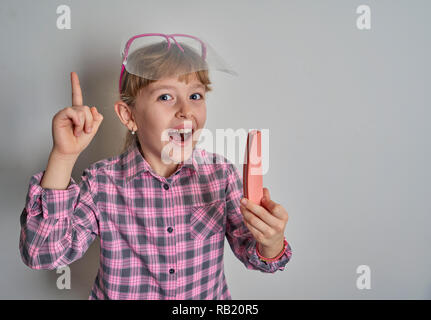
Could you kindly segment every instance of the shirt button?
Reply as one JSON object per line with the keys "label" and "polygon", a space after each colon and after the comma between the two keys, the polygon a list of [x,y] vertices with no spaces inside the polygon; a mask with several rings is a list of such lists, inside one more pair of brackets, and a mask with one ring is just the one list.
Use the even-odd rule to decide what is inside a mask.
{"label": "shirt button", "polygon": [[163,187],[166,191],[167,190],[169,189],[169,185],[168,184],[164,184]]}
{"label": "shirt button", "polygon": [[170,269],[169,271],[172,275],[175,271],[174,269]]}
{"label": "shirt button", "polygon": [[172,227],[168,227],[167,231],[170,233],[174,230],[173,229]]}

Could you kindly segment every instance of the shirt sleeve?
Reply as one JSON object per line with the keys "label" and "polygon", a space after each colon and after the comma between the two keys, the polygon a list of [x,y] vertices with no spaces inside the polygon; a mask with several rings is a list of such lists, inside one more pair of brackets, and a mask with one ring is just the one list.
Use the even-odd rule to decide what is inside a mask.
{"label": "shirt sleeve", "polygon": [[246,267],[248,269],[258,270],[267,273],[273,273],[279,270],[284,270],[285,266],[292,256],[292,251],[289,242],[284,253],[278,260],[270,262],[262,261],[257,254],[256,249],[257,242],[252,234],[244,223],[243,216],[240,210],[240,201],[243,196],[243,185],[242,180],[239,175],[238,170],[232,163],[228,163],[228,172],[226,192],[226,210],[227,214],[226,237],[234,254]]}
{"label": "shirt sleeve", "polygon": [[99,233],[98,224],[99,215],[95,200],[97,192],[95,183],[93,179],[95,172],[90,169],[85,169],[82,176],[82,180],[78,186],[72,177],[66,190],[62,190],[42,188],[40,184],[45,171],[39,172],[31,177],[26,198],[26,204],[20,216],[20,223],[21,227],[19,243],[19,249],[23,262],[32,269],[47,269],[51,270],[71,263],[81,258]]}

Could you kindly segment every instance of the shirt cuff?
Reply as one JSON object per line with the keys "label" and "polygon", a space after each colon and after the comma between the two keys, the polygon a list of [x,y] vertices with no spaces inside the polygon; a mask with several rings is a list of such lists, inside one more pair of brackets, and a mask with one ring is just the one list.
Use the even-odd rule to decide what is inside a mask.
{"label": "shirt cuff", "polygon": [[44,170],[36,174],[31,177],[27,197],[27,201],[26,210],[29,216],[35,216],[42,213],[44,219],[51,218],[63,218],[68,216],[73,210],[75,202],[80,190],[78,186],[72,177],[67,188],[63,190],[59,189],[50,189],[41,187],[40,183],[46,170]]}
{"label": "shirt cuff", "polygon": [[287,244],[288,244],[286,239],[284,236],[283,244],[283,248],[282,250],[276,257],[272,258],[267,258],[263,256],[260,252],[258,247],[258,243],[256,241],[256,252],[260,260],[267,262],[272,262],[280,259],[281,257],[284,253],[287,248]]}
{"label": "shirt cuff", "polygon": [[284,271],[286,265],[290,260],[292,255],[292,251],[290,245],[285,238],[285,248],[282,254],[277,260],[273,261],[265,261],[261,260],[258,254],[257,247],[257,242],[253,237],[253,240],[248,247],[247,251],[249,256],[249,262],[259,269],[264,272],[268,272],[272,273],[278,270]]}

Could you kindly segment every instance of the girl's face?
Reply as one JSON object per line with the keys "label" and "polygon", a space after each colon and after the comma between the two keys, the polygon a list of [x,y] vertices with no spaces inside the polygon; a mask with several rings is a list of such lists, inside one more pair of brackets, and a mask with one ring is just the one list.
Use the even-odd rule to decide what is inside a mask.
{"label": "girl's face", "polygon": [[[162,160],[166,160],[170,159],[178,163],[190,158],[191,153],[199,139],[200,131],[205,125],[206,117],[206,97],[205,86],[196,78],[190,79],[189,83],[181,82],[175,77],[171,77],[156,81],[142,89],[137,97],[135,107],[133,111],[136,124],[138,137],[144,153],[148,151],[153,154],[161,156]],[[181,131],[175,130],[176,127],[184,128],[185,134]],[[192,134],[186,132],[192,129]]]}

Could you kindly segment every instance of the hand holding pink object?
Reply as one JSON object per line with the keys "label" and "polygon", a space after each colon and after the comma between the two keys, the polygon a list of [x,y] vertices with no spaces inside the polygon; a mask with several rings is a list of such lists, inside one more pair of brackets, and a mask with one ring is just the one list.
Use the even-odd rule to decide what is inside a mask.
{"label": "hand holding pink object", "polygon": [[241,201],[240,209],[244,217],[244,221],[247,227],[253,235],[260,247],[256,249],[260,258],[266,261],[274,261],[283,255],[287,247],[287,241],[284,236],[285,229],[288,219],[288,214],[285,208],[281,205],[271,200],[268,188],[263,188],[262,163],[261,132],[258,130],[254,130],[248,133],[245,161],[243,168],[243,185],[244,197]]}

